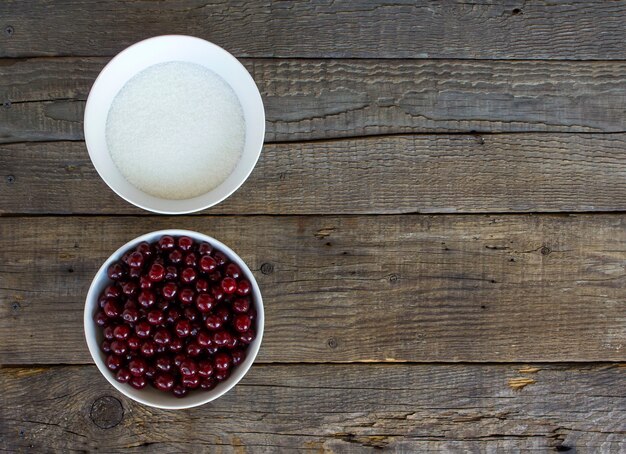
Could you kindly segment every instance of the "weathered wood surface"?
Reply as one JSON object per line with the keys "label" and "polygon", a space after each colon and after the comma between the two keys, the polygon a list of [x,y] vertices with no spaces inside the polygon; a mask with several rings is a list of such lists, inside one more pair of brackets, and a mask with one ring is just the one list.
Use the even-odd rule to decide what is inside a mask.
{"label": "weathered wood surface", "polygon": [[[212,214],[272,214],[451,213],[573,211],[613,211],[626,209],[626,134],[508,134],[504,135],[455,135],[395,136],[266,145],[254,171],[243,187],[225,201],[206,211]],[[0,185],[0,214],[76,213],[113,214],[149,214],[124,201],[105,185],[91,164],[83,142],[55,142],[0,145],[0,167],[2,174]]]}
{"label": "weathered wood surface", "polygon": [[530,2],[511,0],[497,2],[429,1],[328,0],[276,1],[261,2],[213,0],[119,1],[112,0],[83,3],[74,1],[8,0],[0,3],[2,21],[0,57],[84,55],[112,55],[138,40],[162,34],[189,34],[210,40],[239,56],[269,57],[448,58],[483,59],[626,59],[624,16],[626,12],[626,2],[596,0],[557,2],[542,0]]}
{"label": "weathered wood surface", "polygon": [[88,217],[0,218],[0,249],[4,255],[0,270],[0,364],[86,363],[91,361],[83,338],[82,313],[86,291],[95,272],[113,250],[141,233],[174,226],[205,232],[232,246],[252,268],[263,292],[266,311],[266,330],[259,358],[260,362],[436,361],[510,362],[521,361],[624,361],[626,357],[626,291],[624,287],[626,256],[626,214],[565,216],[481,216],[213,217],[152,217]]}
{"label": "weathered wood surface", "polygon": [[[0,425],[0,447],[11,452],[32,450],[36,452],[77,450],[114,452],[129,449],[133,452],[198,452],[202,451],[243,453],[272,452],[375,452],[377,447],[402,452],[574,452],[617,453],[626,451],[626,368],[616,365],[582,366],[536,366],[536,373],[519,373],[530,368],[520,365],[394,365],[316,365],[270,366],[255,365],[239,385],[214,403],[186,411],[164,411],[140,405],[116,392],[93,366],[58,367],[35,369],[7,368],[0,370],[4,423]],[[514,389],[515,380],[529,383],[522,388]]]}
{"label": "weathered wood surface", "polygon": [[[626,62],[467,61],[285,60],[262,60],[243,61],[260,87],[267,114],[267,140],[274,142],[403,133],[484,131],[489,132],[626,132]],[[79,140],[83,138],[82,122],[85,99],[96,76],[109,59],[103,58],[43,58],[0,62],[0,100],[6,107],[0,107],[0,142],[56,140]]]}

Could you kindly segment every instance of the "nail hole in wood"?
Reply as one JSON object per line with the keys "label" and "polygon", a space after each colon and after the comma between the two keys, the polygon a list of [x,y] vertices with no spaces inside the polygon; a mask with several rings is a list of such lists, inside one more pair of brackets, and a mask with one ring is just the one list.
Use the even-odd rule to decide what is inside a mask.
{"label": "nail hole in wood", "polygon": [[14,32],[14,27],[9,25],[4,28],[4,32],[5,36],[9,37],[13,36]]}
{"label": "nail hole in wood", "polygon": [[271,274],[274,270],[274,268],[273,264],[269,263],[263,263],[261,266],[261,273],[265,275],[267,275]]}
{"label": "nail hole in wood", "polygon": [[73,273],[74,271],[75,270],[71,267],[67,269],[68,273]]}
{"label": "nail hole in wood", "polygon": [[18,312],[21,307],[20,303],[16,301],[16,302],[13,303],[12,306],[13,311]]}
{"label": "nail hole in wood", "polygon": [[11,106],[11,102],[10,100],[6,100],[3,102],[3,106],[5,109],[9,109]]}
{"label": "nail hole in wood", "polygon": [[12,175],[8,175],[6,178],[7,183],[9,184],[13,184],[15,181],[16,180],[14,176]]}
{"label": "nail hole in wood", "polygon": [[557,445],[555,448],[556,451],[559,452],[567,452],[571,450],[573,448],[565,445]]}
{"label": "nail hole in wood", "polygon": [[512,15],[517,15],[522,14],[522,10],[518,8],[516,8],[512,10]]}

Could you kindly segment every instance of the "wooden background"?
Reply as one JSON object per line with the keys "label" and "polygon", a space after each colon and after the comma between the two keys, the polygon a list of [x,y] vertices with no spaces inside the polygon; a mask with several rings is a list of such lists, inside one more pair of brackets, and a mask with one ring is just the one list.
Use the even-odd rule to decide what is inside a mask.
{"label": "wooden background", "polygon": [[[0,6],[0,447],[7,452],[131,451],[144,452],[367,452],[382,449],[401,452],[626,452],[626,1],[507,0],[498,2],[330,0],[274,1],[4,0]],[[115,248],[141,233],[167,227],[192,228],[231,243],[253,270],[264,292],[268,326],[257,363],[235,390],[213,403],[189,411],[164,411],[142,406],[115,392],[92,364],[81,329],[85,293],[98,266]],[[155,216],[127,204],[106,187],[92,167],[82,140],[82,112],[93,79],[112,56],[137,40],[173,32],[209,39],[241,58],[259,85],[267,111],[267,137],[261,160],[249,180],[235,195],[204,213],[182,217]]]}

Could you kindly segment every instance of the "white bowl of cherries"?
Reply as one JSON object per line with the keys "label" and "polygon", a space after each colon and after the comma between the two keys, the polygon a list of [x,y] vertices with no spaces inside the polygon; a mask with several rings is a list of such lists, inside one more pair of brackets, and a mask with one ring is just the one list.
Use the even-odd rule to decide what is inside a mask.
{"label": "white bowl of cherries", "polygon": [[123,394],[143,404],[166,409],[180,409],[198,406],[218,398],[237,384],[249,370],[260,348],[264,325],[264,314],[261,293],[252,273],[240,257],[225,245],[211,237],[192,231],[172,229],[152,232],[133,239],[113,253],[96,273],[87,295],[84,314],[85,337],[92,357],[104,377]]}

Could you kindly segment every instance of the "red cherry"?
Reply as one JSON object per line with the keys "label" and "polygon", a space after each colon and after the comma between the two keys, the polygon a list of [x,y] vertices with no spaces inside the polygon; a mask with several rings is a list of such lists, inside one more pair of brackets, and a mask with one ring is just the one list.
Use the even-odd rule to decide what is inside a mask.
{"label": "red cherry", "polygon": [[179,301],[183,304],[190,304],[194,301],[195,293],[192,289],[188,288],[183,288],[179,293],[178,297]]}
{"label": "red cherry", "polygon": [[106,361],[106,365],[110,370],[115,371],[119,369],[122,365],[122,360],[120,357],[113,354],[111,354],[107,357]]}
{"label": "red cherry", "polygon": [[179,368],[181,365],[183,361],[187,360],[187,358],[186,356],[182,354],[179,354],[175,356],[173,360],[174,365]]}
{"label": "red cherry", "polygon": [[250,306],[250,301],[246,298],[238,298],[233,302],[232,307],[235,313],[245,313],[249,310]]}
{"label": "red cherry", "polygon": [[235,279],[231,277],[225,277],[221,282],[221,287],[224,292],[224,293],[229,294],[229,295],[234,293],[237,289],[237,283]]}
{"label": "red cherry", "polygon": [[237,285],[237,289],[236,293],[241,296],[246,296],[250,294],[251,290],[251,285],[249,281],[245,280],[240,280]]}
{"label": "red cherry", "polygon": [[145,360],[141,358],[135,358],[128,362],[128,367],[130,372],[132,376],[138,377],[144,375],[147,367],[147,364]]}
{"label": "red cherry", "polygon": [[181,316],[180,311],[176,308],[172,308],[167,311],[167,313],[166,322],[171,325],[175,323],[180,317]]}
{"label": "red cherry", "polygon": [[202,347],[209,347],[213,344],[212,337],[207,331],[202,330],[198,333],[197,338],[197,340],[198,344]]}
{"label": "red cherry", "polygon": [[166,267],[165,278],[165,279],[169,281],[176,280],[178,277],[178,270],[175,266],[171,265],[170,265]]}
{"label": "red cherry", "polygon": [[125,282],[122,286],[122,291],[125,295],[130,296],[134,295],[138,290],[138,284],[133,281],[127,281],[129,282]]}
{"label": "red cherry", "polygon": [[199,387],[200,383],[200,378],[196,375],[192,376],[183,376],[181,380],[182,385],[189,389],[195,389]]}
{"label": "red cherry", "polygon": [[185,255],[183,259],[183,263],[188,266],[192,267],[196,266],[197,262],[198,259],[196,254],[192,252],[190,252]]}
{"label": "red cherry", "polygon": [[198,250],[199,254],[204,255],[210,254],[213,250],[212,246],[208,243],[207,242],[203,242],[198,246]]}
{"label": "red cherry", "polygon": [[225,271],[225,276],[235,278],[233,279],[238,279],[241,275],[241,270],[239,266],[234,263],[231,263],[226,266]]}
{"label": "red cherry", "polygon": [[122,309],[121,304],[117,301],[112,299],[108,299],[104,305],[103,309],[105,314],[110,318],[115,318],[121,315]]}
{"label": "red cherry", "polygon": [[151,329],[151,325],[146,321],[142,321],[138,323],[137,323],[135,327],[135,332],[138,338],[147,338],[150,334]]}
{"label": "red cherry", "polygon": [[141,376],[132,376],[129,381],[128,383],[133,387],[137,389],[143,389],[147,385],[147,381],[145,377]]}
{"label": "red cherry", "polygon": [[127,259],[126,263],[132,268],[140,268],[142,267],[144,262],[144,258],[143,254],[137,251],[135,251],[130,254]]}
{"label": "red cherry", "polygon": [[111,350],[115,355],[122,356],[126,354],[127,350],[127,346],[125,342],[120,340],[116,340],[112,342],[111,343]]}
{"label": "red cherry", "polygon": [[155,303],[155,294],[150,290],[145,289],[140,292],[140,293],[138,297],[138,301],[140,305],[146,308],[150,307],[151,306]]}
{"label": "red cherry", "polygon": [[213,335],[213,343],[218,347],[223,347],[225,346],[232,341],[233,336],[228,331],[222,330],[218,330],[220,331],[216,331]]}
{"label": "red cherry", "polygon": [[223,323],[228,323],[231,318],[231,314],[225,307],[221,307],[215,311],[215,315],[216,315],[222,319]]}
{"label": "red cherry", "polygon": [[185,376],[191,375],[195,375],[197,372],[197,366],[196,362],[190,359],[186,359],[181,362],[180,367],[180,373]]}
{"label": "red cherry", "polygon": [[250,329],[244,333],[239,334],[239,339],[242,343],[247,344],[249,344],[254,340],[255,336],[254,330]]}
{"label": "red cherry", "polygon": [[142,271],[142,269],[140,268],[130,268],[128,274],[129,277],[133,279],[139,279],[141,275]]}
{"label": "red cherry", "polygon": [[183,269],[181,273],[181,281],[186,284],[191,284],[196,278],[196,273],[194,269],[190,267]]}
{"label": "red cherry", "polygon": [[166,269],[163,265],[158,263],[154,263],[150,268],[148,275],[149,279],[154,282],[159,282],[164,279],[166,273]]}
{"label": "red cherry", "polygon": [[107,270],[107,274],[109,278],[110,279],[116,281],[123,279],[126,275],[126,273],[122,265],[118,261],[118,263],[111,264]]}
{"label": "red cherry", "polygon": [[136,247],[136,251],[141,253],[144,257],[144,258],[148,258],[152,256],[153,252],[151,247],[149,243],[145,241],[141,243]]}
{"label": "red cherry", "polygon": [[203,379],[200,381],[200,385],[201,389],[206,390],[210,390],[214,388],[217,384],[216,380],[212,378],[205,378],[207,379]]}
{"label": "red cherry", "polygon": [[139,287],[142,289],[148,289],[152,287],[153,283],[153,282],[148,276],[142,275],[139,279]]}
{"label": "red cherry", "polygon": [[156,352],[156,350],[157,346],[155,342],[150,340],[146,340],[141,346],[141,352],[144,357],[149,357],[153,356]]}
{"label": "red cherry", "polygon": [[168,330],[164,328],[159,328],[155,333],[153,338],[156,343],[160,345],[168,345],[171,341],[171,336]]}
{"label": "red cherry", "polygon": [[220,251],[215,251],[213,255],[214,259],[217,261],[218,266],[222,266],[225,265],[228,260],[227,256],[222,252]]}
{"label": "red cherry", "polygon": [[175,265],[181,263],[183,258],[183,255],[181,251],[177,249],[171,251],[168,256],[170,262]]}
{"label": "red cherry", "polygon": [[107,325],[108,323],[108,316],[102,311],[98,311],[95,316],[94,320],[97,326],[103,327]]}
{"label": "red cherry", "polygon": [[107,354],[111,352],[111,342],[107,340],[104,340],[101,345],[101,348],[103,352]]}
{"label": "red cherry", "polygon": [[131,350],[137,350],[141,347],[141,342],[139,338],[135,336],[130,336],[127,341],[128,348]]}
{"label": "red cherry", "polygon": [[203,255],[200,260],[200,267],[202,271],[206,273],[210,273],[216,270],[218,265],[217,266],[217,261],[212,257],[209,255]]}
{"label": "red cherry", "polygon": [[229,369],[231,364],[231,356],[226,353],[222,352],[215,354],[214,361],[214,367],[219,371],[224,371]]}
{"label": "red cherry", "polygon": [[233,325],[238,332],[243,333],[249,330],[251,326],[251,321],[250,317],[246,314],[239,314],[237,315],[236,315],[233,321]]}
{"label": "red cherry", "polygon": [[187,337],[189,334],[191,330],[191,323],[186,319],[182,319],[177,322],[175,326],[175,331],[178,336],[182,338]]}
{"label": "red cherry", "polygon": [[230,375],[230,369],[226,370],[218,370],[214,373],[214,377],[212,377],[218,381],[223,381],[227,379]]}
{"label": "red cherry", "polygon": [[131,332],[130,326],[126,325],[119,325],[114,328],[114,332],[113,333],[115,338],[120,340],[124,340],[127,339]]}
{"label": "red cherry", "polygon": [[161,373],[157,374],[154,380],[154,386],[158,389],[162,391],[170,391],[174,387],[175,381],[174,377],[168,373]]}
{"label": "red cherry", "polygon": [[233,366],[236,366],[243,362],[246,356],[245,350],[240,349],[236,349],[231,352]]}
{"label": "red cherry", "polygon": [[182,236],[178,238],[178,246],[181,250],[186,251],[188,251],[192,249],[194,245],[194,240],[187,236]]}
{"label": "red cherry", "polygon": [[204,279],[198,279],[197,278],[195,288],[196,286],[196,291],[199,293],[204,293],[208,292],[209,288],[209,283]]}
{"label": "red cherry", "polygon": [[169,350],[174,353],[178,353],[182,351],[184,346],[184,343],[182,339],[178,338],[173,338],[175,339],[172,339],[169,345]]}
{"label": "red cherry", "polygon": [[163,251],[168,251],[174,248],[175,246],[175,241],[173,237],[168,235],[164,235],[159,239],[158,244],[159,249]]}
{"label": "red cherry", "polygon": [[126,368],[120,368],[117,372],[116,377],[117,381],[118,381],[122,383],[126,383],[131,379],[131,375],[128,369]]}
{"label": "red cherry", "polygon": [[108,326],[104,328],[103,333],[104,338],[108,340],[112,340],[114,339],[113,330],[114,332],[114,327],[110,326]]}
{"label": "red cherry", "polygon": [[162,294],[164,298],[168,299],[172,299],[174,298],[176,294],[178,289],[177,285],[173,282],[168,282],[163,286],[162,290]]}
{"label": "red cherry", "polygon": [[213,366],[211,362],[207,360],[202,360],[198,362],[197,372],[200,377],[206,378],[210,377],[213,373]]}
{"label": "red cherry", "polygon": [[175,384],[172,390],[173,395],[179,398],[185,397],[188,393],[188,389],[181,383],[177,383],[179,384]]}
{"label": "red cherry", "polygon": [[210,330],[216,330],[220,329],[223,323],[221,318],[215,314],[211,314],[206,318],[205,322],[205,326]]}
{"label": "red cherry", "polygon": [[103,294],[106,298],[109,298],[116,299],[121,296],[122,292],[119,286],[114,284],[107,286],[104,291]]}
{"label": "red cherry", "polygon": [[172,369],[173,365],[173,362],[171,358],[167,356],[161,356],[156,359],[155,364],[156,368],[161,371],[164,372],[168,372]]}
{"label": "red cherry", "polygon": [[205,293],[200,293],[196,298],[196,306],[198,310],[202,313],[207,313],[211,311],[215,304],[215,300],[211,294]]}
{"label": "red cherry", "polygon": [[186,348],[186,352],[188,356],[193,357],[199,356],[202,352],[202,347],[195,341],[193,341],[188,344]]}
{"label": "red cherry", "polygon": [[158,309],[154,309],[156,310],[151,310],[147,315],[147,322],[153,325],[160,325],[164,322],[165,318],[163,311]]}

